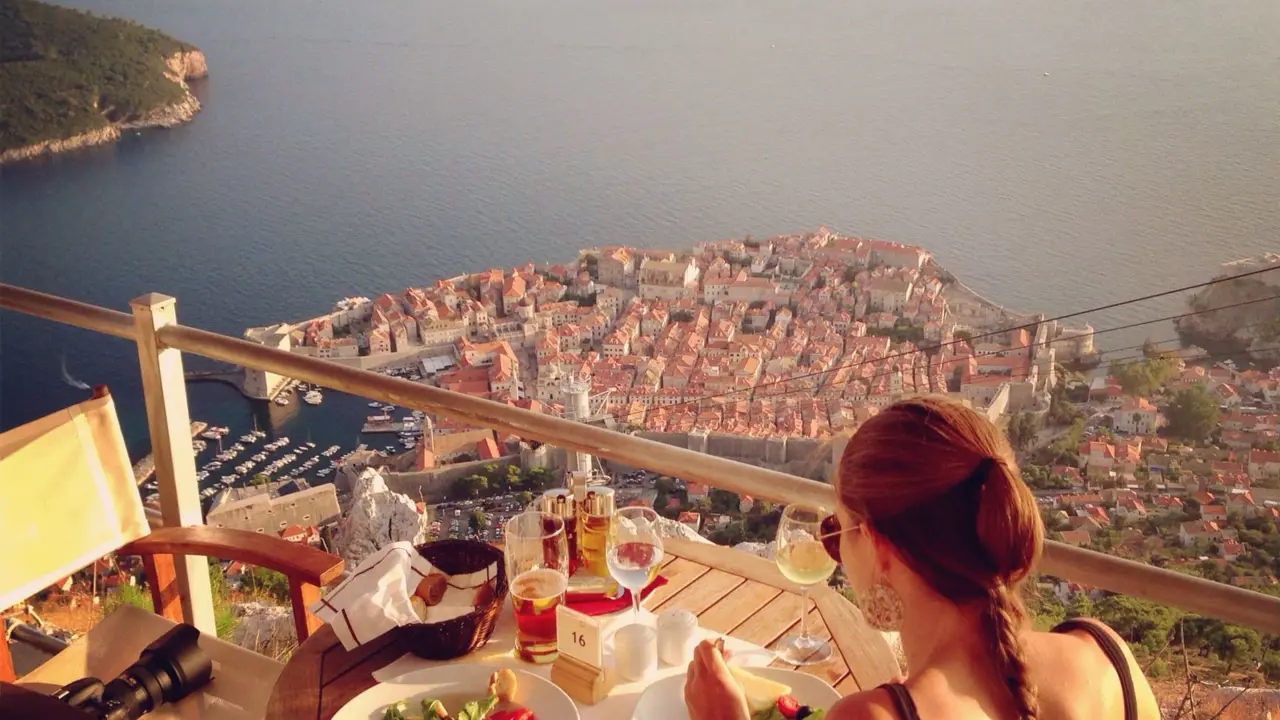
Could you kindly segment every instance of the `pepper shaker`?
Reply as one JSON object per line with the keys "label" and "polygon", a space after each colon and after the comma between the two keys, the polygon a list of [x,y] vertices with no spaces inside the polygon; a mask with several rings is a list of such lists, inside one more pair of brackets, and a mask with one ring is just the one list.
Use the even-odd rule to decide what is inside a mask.
{"label": "pepper shaker", "polygon": [[657,619],[658,655],[664,664],[672,666],[685,666],[692,660],[693,650],[698,638],[698,619],[693,613],[683,610],[669,610],[660,614]]}

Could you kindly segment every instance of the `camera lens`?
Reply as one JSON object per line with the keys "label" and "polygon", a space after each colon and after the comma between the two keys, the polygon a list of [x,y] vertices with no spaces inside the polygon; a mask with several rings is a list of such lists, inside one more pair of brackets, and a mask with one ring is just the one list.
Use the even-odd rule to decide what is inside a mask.
{"label": "camera lens", "polygon": [[163,701],[163,693],[156,677],[136,665],[126,670],[124,674],[106,684],[103,694],[103,720],[134,720],[151,711]]}
{"label": "camera lens", "polygon": [[139,661],[105,686],[102,702],[105,720],[135,720],[164,703],[180,700],[210,681],[212,673],[212,661],[198,645],[199,632],[190,625],[178,625],[148,647],[141,655]]}

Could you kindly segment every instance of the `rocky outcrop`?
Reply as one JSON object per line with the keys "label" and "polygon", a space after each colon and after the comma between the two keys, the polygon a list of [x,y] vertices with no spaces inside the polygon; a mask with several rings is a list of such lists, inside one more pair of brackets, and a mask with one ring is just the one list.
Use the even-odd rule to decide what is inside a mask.
{"label": "rocky outcrop", "polygon": [[274,650],[296,644],[296,635],[291,608],[258,602],[234,603],[231,610],[237,619],[231,640],[234,644],[273,657],[278,656]]}
{"label": "rocky outcrop", "polygon": [[775,559],[776,546],[776,542],[771,541],[767,543],[749,542],[740,543],[734,546],[735,550],[748,553],[765,559],[771,561]]}
{"label": "rocky outcrop", "polygon": [[[1200,289],[1189,301],[1189,310],[1197,313],[1180,319],[1174,324],[1183,341],[1203,348],[1215,356],[1237,353],[1258,362],[1273,364],[1280,363],[1280,304],[1274,297],[1280,293],[1280,254],[1265,253],[1259,257],[1225,263],[1215,279],[1229,278],[1261,270],[1260,274],[1216,283]],[[1228,309],[1207,311],[1220,306]]]}
{"label": "rocky outcrop", "polygon": [[172,128],[191,121],[201,109],[201,103],[190,91],[187,81],[207,77],[208,73],[207,61],[202,52],[196,49],[180,51],[165,59],[165,63],[169,69],[165,76],[178,84],[185,90],[182,101],[154,109],[138,118],[114,124],[67,138],[46,141],[23,147],[10,149],[0,153],[0,164],[19,161],[104,144],[118,140],[122,131],[156,127]]}
{"label": "rocky outcrop", "polygon": [[659,517],[658,524],[658,533],[661,537],[668,538],[673,538],[695,542],[707,543],[711,542],[700,535],[688,526],[667,518]]}
{"label": "rocky outcrop", "polygon": [[110,125],[102,128],[63,139],[46,141],[23,147],[10,149],[0,153],[0,164],[20,161],[51,154],[70,151],[107,143],[114,142],[120,138],[121,128],[115,125]]}
{"label": "rocky outcrop", "polygon": [[394,542],[407,541],[418,544],[426,541],[426,525],[422,516],[418,514],[415,503],[409,496],[391,491],[380,473],[374,469],[367,469],[355,480],[351,506],[340,527],[335,549],[345,561],[348,569],[355,569],[370,554]]}
{"label": "rocky outcrop", "polygon": [[208,74],[207,60],[201,51],[194,49],[184,51],[179,51],[165,60],[174,76],[183,81],[205,78]]}

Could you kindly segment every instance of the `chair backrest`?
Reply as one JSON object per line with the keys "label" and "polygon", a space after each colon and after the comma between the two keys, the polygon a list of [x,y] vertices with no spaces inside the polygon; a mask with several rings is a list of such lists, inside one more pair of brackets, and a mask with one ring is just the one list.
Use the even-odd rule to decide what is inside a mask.
{"label": "chair backrest", "polygon": [[113,401],[105,387],[98,387],[92,399],[0,434],[0,549],[0,611],[10,607],[129,542],[148,535],[149,528],[136,485]]}

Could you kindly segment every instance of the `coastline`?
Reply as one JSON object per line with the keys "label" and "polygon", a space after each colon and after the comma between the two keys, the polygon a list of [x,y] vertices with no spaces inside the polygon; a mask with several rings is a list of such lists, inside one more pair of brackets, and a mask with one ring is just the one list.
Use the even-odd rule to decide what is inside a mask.
{"label": "coastline", "polygon": [[179,84],[184,92],[184,98],[179,102],[155,108],[138,119],[117,123],[65,138],[48,140],[22,147],[10,149],[0,153],[0,165],[21,162],[96,146],[118,141],[123,131],[151,128],[171,128],[190,122],[201,109],[201,103],[192,93],[187,81],[205,78],[208,74],[207,60],[199,49],[193,49],[177,52],[164,60],[170,71],[165,75],[171,80]]}

